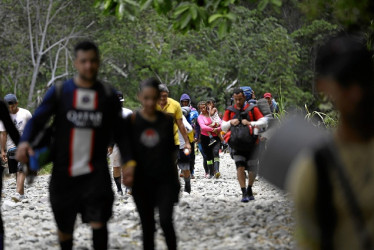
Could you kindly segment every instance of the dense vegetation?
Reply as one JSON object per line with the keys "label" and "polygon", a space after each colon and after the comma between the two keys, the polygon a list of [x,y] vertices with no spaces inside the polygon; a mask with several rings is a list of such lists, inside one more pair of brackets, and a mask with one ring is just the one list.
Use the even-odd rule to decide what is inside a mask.
{"label": "dense vegetation", "polygon": [[[33,109],[50,85],[57,80],[74,76],[72,48],[78,40],[93,39],[100,46],[102,63],[100,78],[124,92],[127,106],[135,109],[138,105],[136,99],[137,84],[143,79],[154,76],[170,87],[172,96],[176,99],[184,92],[189,93],[195,102],[210,96],[217,99],[221,109],[227,105],[232,87],[250,85],[259,97],[265,92],[271,92],[278,98],[282,97],[285,107],[294,106],[315,108],[318,102],[314,88],[313,69],[316,48],[328,36],[342,29],[340,20],[334,17],[332,10],[327,9],[324,15],[305,15],[302,11],[305,6],[299,6],[297,0],[269,1],[218,1],[183,1],[191,3],[183,9],[175,5],[153,6],[155,2],[173,2],[171,1],[139,1],[142,5],[137,6],[137,1],[123,1],[131,4],[120,6],[115,5],[116,1],[96,1],[96,5],[90,0],[73,1],[43,0],[5,0],[0,2],[0,48],[0,96],[10,92],[16,93],[20,100],[20,105]],[[207,6],[209,2],[217,2],[216,8]],[[120,13],[121,20],[116,15],[104,15]],[[189,9],[196,8],[197,13]],[[198,6],[199,2],[206,5]]]}

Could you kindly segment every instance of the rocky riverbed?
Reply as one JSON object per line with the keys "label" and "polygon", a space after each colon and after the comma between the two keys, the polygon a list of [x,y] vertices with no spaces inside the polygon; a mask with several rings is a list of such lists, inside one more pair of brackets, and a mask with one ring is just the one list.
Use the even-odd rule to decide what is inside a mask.
{"label": "rocky riverbed", "polygon": [[[240,202],[241,195],[236,178],[236,170],[233,162],[228,154],[221,154],[221,179],[205,179],[201,156],[197,156],[195,178],[192,182],[192,194],[181,193],[180,203],[175,207],[174,221],[178,237],[178,249],[289,249],[294,248],[292,211],[293,207],[287,196],[260,178],[254,185],[255,200],[245,204]],[[48,189],[49,175],[37,176],[33,185],[26,187],[26,200],[15,204],[10,198],[15,190],[15,181],[12,177],[4,180],[2,211],[6,235],[5,242],[6,249],[59,249],[56,233],[56,228],[48,199]],[[131,195],[125,195],[121,197],[117,197],[113,209],[113,216],[108,225],[110,234],[109,249],[142,249],[140,221]],[[74,249],[91,249],[91,231],[88,225],[82,224],[78,218],[74,235]],[[157,249],[167,249],[159,225],[156,237]]]}

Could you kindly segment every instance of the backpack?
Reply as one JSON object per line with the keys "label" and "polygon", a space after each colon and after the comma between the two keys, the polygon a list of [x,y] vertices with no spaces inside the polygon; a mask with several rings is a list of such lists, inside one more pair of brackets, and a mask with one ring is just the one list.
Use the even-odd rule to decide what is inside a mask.
{"label": "backpack", "polygon": [[242,89],[246,98],[246,101],[249,102],[252,98],[253,91],[251,87],[247,86],[243,86],[239,88]]}
{"label": "backpack", "polygon": [[226,109],[230,111],[230,112],[234,112],[235,114],[233,118],[235,119],[239,119],[240,122],[241,123],[235,126],[231,126],[230,131],[230,137],[228,141],[229,146],[233,149],[239,151],[243,151],[247,152],[252,150],[255,145],[257,140],[257,136],[253,135],[253,134],[248,126],[242,124],[241,121],[244,119],[250,120],[250,119],[247,113],[251,111],[254,117],[253,108],[257,105],[251,105],[243,111],[238,110],[232,106],[231,106]]}
{"label": "backpack", "polygon": [[355,193],[350,183],[349,177],[332,138],[330,138],[326,143],[316,150],[314,154],[314,158],[316,166],[317,182],[317,197],[315,209],[316,209],[317,221],[320,228],[321,249],[334,249],[333,237],[337,223],[336,209],[333,202],[334,198],[333,195],[332,176],[334,173],[337,179],[338,186],[342,191],[346,200],[347,209],[350,213],[352,219],[354,223],[355,230],[357,234],[356,236],[360,242],[361,249],[373,249],[373,242],[367,229],[367,225],[369,222],[365,220],[364,215],[361,209]]}
{"label": "backpack", "polygon": [[257,105],[262,114],[266,117],[272,117],[272,113],[269,105],[267,100],[264,98],[262,98],[257,101]]}

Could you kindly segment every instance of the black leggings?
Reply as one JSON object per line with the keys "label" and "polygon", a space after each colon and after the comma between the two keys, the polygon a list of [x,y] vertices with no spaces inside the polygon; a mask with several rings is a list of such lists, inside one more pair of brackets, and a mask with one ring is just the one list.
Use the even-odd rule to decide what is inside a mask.
{"label": "black leggings", "polygon": [[[0,211],[0,249],[4,249],[4,230],[2,217],[1,210]],[[0,192],[2,192],[3,181],[2,179],[3,173],[3,169],[4,169],[0,164]],[[1,194],[0,196],[0,204],[1,202]]]}
{"label": "black leggings", "polygon": [[191,142],[190,145],[191,143],[191,147],[190,162],[190,172],[193,173],[194,173],[195,157],[195,142]]}
{"label": "black leggings", "polygon": [[[138,187],[140,188],[133,187],[133,195],[141,221],[143,232],[143,248],[146,250],[151,250],[155,249],[154,238],[155,229],[154,209],[158,206],[160,219],[160,224],[165,236],[166,243],[169,250],[173,250],[177,248],[176,236],[173,224],[173,218],[174,200],[173,193],[175,193],[172,186],[168,185],[154,186],[150,185],[146,185],[148,188]],[[153,187],[151,189],[148,187]]]}
{"label": "black leggings", "polygon": [[206,156],[206,161],[207,161],[209,165],[210,160],[211,161],[213,165],[214,159],[214,158],[219,159],[220,140],[218,136],[213,137],[213,138],[216,142],[213,145],[209,146],[210,141],[210,137],[201,134],[201,143],[204,153]]}

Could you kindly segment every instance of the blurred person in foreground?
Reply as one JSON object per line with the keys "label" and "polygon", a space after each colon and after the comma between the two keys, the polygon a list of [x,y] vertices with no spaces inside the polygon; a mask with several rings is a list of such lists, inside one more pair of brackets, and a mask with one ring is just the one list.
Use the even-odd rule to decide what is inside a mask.
{"label": "blurred person in foreground", "polygon": [[[24,163],[28,162],[28,157],[35,154],[30,144],[53,115],[55,116],[56,124],[55,139],[52,146],[52,153],[53,167],[49,187],[51,207],[58,229],[58,237],[61,249],[66,250],[73,249],[73,236],[77,214],[81,215],[82,221],[91,225],[92,233],[93,249],[108,249],[108,235],[107,222],[112,215],[113,193],[111,179],[107,164],[107,148],[112,137],[117,144],[122,157],[129,153],[126,145],[127,127],[122,116],[122,109],[115,90],[108,85],[101,83],[97,77],[100,65],[100,56],[98,48],[95,44],[89,41],[85,41],[77,44],[74,49],[74,65],[78,73],[75,77],[64,82],[60,90],[62,98],[58,98],[56,84],[49,89],[40,105],[26,126],[16,153],[16,159]],[[123,162],[128,163],[123,157]]]}
{"label": "blurred person in foreground", "polygon": [[173,117],[164,112],[158,110],[157,103],[160,97],[159,82],[154,77],[141,82],[138,95],[138,99],[142,105],[142,109],[136,112],[127,119],[131,125],[131,136],[132,154],[134,165],[123,168],[123,181],[126,186],[132,186],[132,194],[141,220],[143,235],[143,249],[155,249],[154,235],[156,231],[155,214],[155,209],[157,206],[159,213],[160,225],[164,233],[166,244],[169,250],[177,249],[177,242],[173,222],[174,203],[178,202],[180,187],[176,162],[177,154],[177,149],[174,142],[174,121]]}
{"label": "blurred person in foreground", "polygon": [[[8,111],[8,107],[4,101],[0,99],[0,120],[2,123],[5,129],[11,138],[15,145],[18,145],[20,137],[20,135],[12,120]],[[4,249],[4,232],[3,221],[0,212],[0,250]],[[2,180],[3,172],[4,168],[0,165],[0,193],[2,190]],[[2,197],[0,194],[0,202]]]}
{"label": "blurred person in foreground", "polygon": [[288,184],[295,202],[297,230],[296,235],[300,249],[373,249],[374,231],[374,127],[374,110],[373,101],[374,97],[373,54],[367,50],[366,43],[355,36],[342,35],[331,39],[319,49],[316,62],[316,72],[317,86],[321,92],[327,95],[340,113],[340,119],[338,127],[331,137],[314,149],[304,150],[295,161],[289,177]]}

